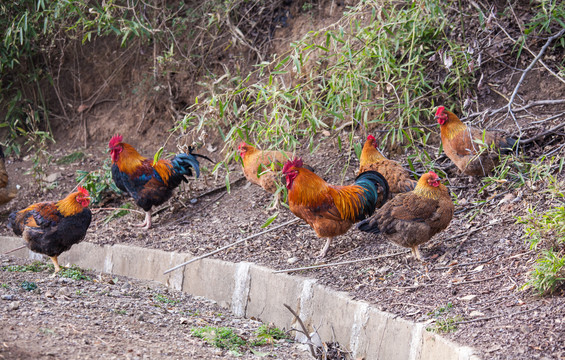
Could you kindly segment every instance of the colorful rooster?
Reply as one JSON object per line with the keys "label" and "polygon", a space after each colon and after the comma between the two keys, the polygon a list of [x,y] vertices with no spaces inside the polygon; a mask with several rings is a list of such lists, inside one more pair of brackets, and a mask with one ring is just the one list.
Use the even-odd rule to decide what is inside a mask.
{"label": "colorful rooster", "polygon": [[34,204],[18,212],[14,212],[9,215],[8,227],[12,229],[17,236],[23,236],[30,250],[50,256],[55,268],[55,273],[59,272],[58,256],[65,251],[69,250],[73,245],[83,240],[91,221],[92,215],[88,207],[90,200],[89,194],[87,190],[79,186],[77,192],[73,192],[63,199],[57,202],[44,202]]}
{"label": "colorful rooster", "polygon": [[389,188],[386,179],[376,171],[368,171],[361,174],[357,177],[354,184],[349,186],[337,186],[331,185],[309,170],[303,167],[303,161],[299,158],[286,162],[283,168],[283,173],[286,177],[286,186],[288,190],[288,200],[290,209],[295,215],[308,223],[315,231],[318,236],[328,238],[318,257],[324,257],[328,251],[332,238],[347,232],[353,223],[360,221],[369,216],[386,202],[389,196]]}
{"label": "colorful rooster", "polygon": [[140,226],[147,230],[151,227],[151,208],[162,204],[172,196],[173,190],[183,181],[188,183],[187,176],[192,176],[192,168],[197,178],[200,173],[199,163],[196,157],[208,158],[202,155],[191,153],[180,153],[170,160],[160,159],[155,163],[139,154],[131,145],[124,143],[122,135],[117,135],[111,138],[109,145],[112,162],[112,177],[117,187],[121,190],[128,193],[146,213],[144,222],[135,226]]}

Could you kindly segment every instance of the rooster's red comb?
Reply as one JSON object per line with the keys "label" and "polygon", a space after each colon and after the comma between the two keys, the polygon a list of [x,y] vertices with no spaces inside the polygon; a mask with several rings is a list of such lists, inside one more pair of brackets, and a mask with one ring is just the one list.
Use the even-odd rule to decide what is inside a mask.
{"label": "rooster's red comb", "polygon": [[113,148],[118,144],[122,142],[123,138],[121,135],[117,134],[118,135],[113,136],[110,141],[109,144],[109,148]]}
{"label": "rooster's red comb", "polygon": [[297,157],[293,159],[295,160],[289,160],[284,164],[282,173],[286,173],[287,172],[293,167],[301,168],[303,165],[303,161],[301,158]]}
{"label": "rooster's red comb", "polygon": [[436,173],[430,170],[428,173],[429,175],[435,179],[438,179],[439,177]]}
{"label": "rooster's red comb", "polygon": [[437,117],[443,113],[445,109],[445,107],[443,106],[439,106],[436,112],[435,116]]}
{"label": "rooster's red comb", "polygon": [[376,140],[374,136],[372,135],[368,135],[367,140],[374,141]]}
{"label": "rooster's red comb", "polygon": [[89,192],[83,187],[82,186],[78,186],[77,191],[88,197],[89,196]]}

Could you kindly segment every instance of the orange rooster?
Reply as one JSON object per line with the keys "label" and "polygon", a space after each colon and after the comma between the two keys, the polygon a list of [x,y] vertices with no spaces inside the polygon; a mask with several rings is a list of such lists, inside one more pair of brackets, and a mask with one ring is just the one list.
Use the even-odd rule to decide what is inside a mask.
{"label": "orange rooster", "polygon": [[182,181],[189,182],[185,176],[192,176],[192,168],[195,172],[195,176],[199,177],[200,171],[199,164],[196,157],[201,157],[211,161],[208,157],[190,152],[178,154],[170,160],[161,159],[155,163],[139,154],[131,145],[124,143],[122,135],[117,135],[111,138],[109,145],[112,162],[112,177],[117,187],[121,190],[128,193],[146,213],[144,222],[138,225],[146,230],[152,226],[151,215],[151,208],[162,204],[172,196],[172,192]]}
{"label": "orange rooster", "polygon": [[390,191],[391,195],[410,191],[414,189],[417,182],[411,178],[409,172],[398,163],[395,161],[386,159],[380,152],[378,149],[377,142],[374,136],[369,135],[364,145],[360,158],[360,164],[359,173],[362,173],[371,170],[381,173],[387,181],[390,187]]}
{"label": "orange rooster", "polygon": [[389,194],[389,189],[386,179],[376,171],[368,171],[361,174],[355,179],[355,184],[348,186],[336,186],[328,184],[321,178],[309,170],[303,167],[303,162],[299,157],[286,162],[283,168],[283,173],[286,178],[286,186],[288,190],[288,200],[290,209],[295,215],[308,223],[314,230],[318,236],[328,238],[318,257],[324,257],[329,249],[331,238],[346,233],[353,223],[360,221],[371,215],[376,208],[380,207],[387,201]]}
{"label": "orange rooster", "polygon": [[417,246],[426,242],[437,233],[447,228],[453,216],[454,206],[447,188],[441,183],[439,177],[431,171],[420,177],[415,189],[410,192],[399,194],[379,209],[368,219],[361,222],[357,225],[359,230],[375,234],[382,234],[391,241],[401,246],[411,248],[413,254],[418,260],[422,259]]}
{"label": "orange rooster", "polygon": [[73,245],[83,240],[90,224],[92,215],[88,207],[90,200],[89,194],[87,190],[79,186],[77,190],[58,202],[44,202],[34,204],[18,212],[14,212],[9,215],[8,227],[12,228],[17,237],[22,235],[29,249],[35,252],[47,255],[51,258],[55,268],[55,273],[59,272],[58,256],[65,251],[69,250]]}
{"label": "orange rooster", "polygon": [[244,142],[241,142],[238,147],[238,151],[243,163],[243,172],[248,181],[252,183],[260,186],[266,191],[270,193],[275,193],[277,189],[276,178],[276,171],[280,171],[285,161],[292,158],[292,154],[288,152],[284,152],[269,150],[260,150]]}
{"label": "orange rooster", "polygon": [[20,185],[15,185],[9,181],[8,173],[7,173],[5,165],[5,157],[2,149],[0,146],[0,205],[6,204],[14,198],[16,197]]}
{"label": "orange rooster", "polygon": [[441,137],[444,150],[446,154],[464,174],[472,176],[486,176],[498,163],[499,159],[499,155],[497,151],[492,151],[492,147],[503,153],[507,153],[511,151],[517,141],[511,137],[504,137],[499,134],[493,132],[483,131],[473,127],[469,127],[462,123],[456,115],[440,106],[436,112],[435,117],[440,125]]}

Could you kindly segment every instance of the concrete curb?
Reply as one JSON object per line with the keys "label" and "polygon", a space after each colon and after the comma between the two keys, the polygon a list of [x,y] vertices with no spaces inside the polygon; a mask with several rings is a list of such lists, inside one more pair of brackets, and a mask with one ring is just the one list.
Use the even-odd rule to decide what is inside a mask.
{"label": "concrete curb", "polygon": [[[352,300],[346,293],[335,291],[316,283],[316,280],[283,274],[274,274],[271,269],[244,262],[236,264],[215,259],[204,259],[163,276],[165,270],[190,259],[192,255],[123,245],[102,246],[83,242],[62,255],[59,260],[61,264],[76,264],[80,267],[140,279],[157,281],[177,290],[214,300],[222,307],[231,309],[233,313],[240,316],[257,318],[266,323],[272,323],[281,328],[299,327],[294,318],[283,305],[283,302],[294,308],[308,327],[317,329],[322,339],[336,341],[353,352],[353,358],[400,360],[478,360],[477,352],[472,348],[458,345],[426,330],[422,324],[410,322],[374,308],[366,302]],[[12,237],[0,237],[0,252],[5,252],[22,245],[23,239]],[[38,259],[38,255],[25,248],[11,254],[23,258]]]}

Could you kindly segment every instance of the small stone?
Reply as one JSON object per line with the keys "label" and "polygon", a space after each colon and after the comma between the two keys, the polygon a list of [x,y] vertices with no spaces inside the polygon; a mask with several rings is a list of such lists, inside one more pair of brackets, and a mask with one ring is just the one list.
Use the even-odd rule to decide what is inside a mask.
{"label": "small stone", "polygon": [[459,300],[464,301],[470,302],[475,300],[477,297],[477,295],[468,295],[464,296],[460,298],[459,299]]}
{"label": "small stone", "polygon": [[471,317],[480,317],[484,316],[484,313],[474,310],[476,311],[472,311],[469,315]]}
{"label": "small stone", "polygon": [[49,298],[53,298],[54,296],[54,294],[52,292],[48,291],[45,293],[45,297]]}
{"label": "small stone", "polygon": [[10,303],[8,307],[9,310],[15,310],[19,309],[20,305],[20,302],[18,301],[14,301]]}
{"label": "small stone", "polygon": [[288,259],[287,258],[287,263],[289,264],[293,264],[299,261],[300,260],[296,257],[292,257]]}
{"label": "small stone", "polygon": [[47,176],[45,180],[48,183],[53,183],[58,180],[61,176],[61,173],[59,172],[55,173],[53,173]]}
{"label": "small stone", "polygon": [[14,295],[10,294],[6,294],[8,295],[2,295],[1,298],[3,300],[8,300],[10,301],[15,299]]}
{"label": "small stone", "polygon": [[384,266],[380,268],[376,271],[381,275],[385,275],[388,274],[391,270],[391,268],[387,266]]}
{"label": "small stone", "polygon": [[180,324],[187,324],[189,323],[189,319],[184,317],[181,317],[179,320]]}

